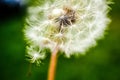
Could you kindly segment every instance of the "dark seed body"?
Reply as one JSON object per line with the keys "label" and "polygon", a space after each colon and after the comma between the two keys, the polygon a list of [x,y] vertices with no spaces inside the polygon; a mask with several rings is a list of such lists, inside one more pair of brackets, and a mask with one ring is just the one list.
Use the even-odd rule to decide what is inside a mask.
{"label": "dark seed body", "polygon": [[62,28],[62,27],[66,27],[73,24],[75,21],[75,11],[71,10],[70,12],[66,13],[66,14],[59,17],[55,19],[56,20],[54,21],[59,23],[59,27],[58,25],[59,28],[59,32]]}

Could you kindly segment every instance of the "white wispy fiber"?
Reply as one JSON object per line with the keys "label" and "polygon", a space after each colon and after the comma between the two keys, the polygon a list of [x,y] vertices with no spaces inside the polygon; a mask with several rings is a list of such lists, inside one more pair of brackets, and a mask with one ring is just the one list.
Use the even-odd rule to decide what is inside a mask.
{"label": "white wispy fiber", "polygon": [[[66,55],[66,56],[71,57],[69,56],[77,53],[78,54],[83,54],[91,47],[96,45],[96,40],[102,38],[107,27],[110,22],[110,20],[107,16],[107,14],[109,11],[108,0],[55,0],[52,2],[49,1],[51,0],[47,0],[43,3],[45,4],[40,5],[41,1],[40,3],[41,0],[37,0],[35,5],[29,7],[28,10],[28,15],[26,19],[26,23],[24,31],[25,37],[30,47],[37,47],[41,50],[45,48],[49,48],[52,51],[56,45],[57,44],[59,44],[60,50],[64,51]],[[70,25],[66,26],[62,25],[61,28],[64,31],[62,32],[59,30],[58,30],[60,22],[56,22],[55,19],[58,18],[62,19],[62,15],[65,15],[65,8],[75,11],[75,22]],[[34,51],[34,48],[31,51],[31,48],[27,48],[28,54],[31,55],[36,53],[36,51]],[[44,50],[43,52],[39,52],[39,56],[43,55]],[[41,57],[38,57],[34,59],[41,59]]]}

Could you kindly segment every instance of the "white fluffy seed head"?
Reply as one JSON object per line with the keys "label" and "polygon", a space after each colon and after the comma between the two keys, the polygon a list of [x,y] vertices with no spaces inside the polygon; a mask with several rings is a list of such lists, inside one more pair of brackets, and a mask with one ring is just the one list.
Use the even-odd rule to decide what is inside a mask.
{"label": "white fluffy seed head", "polygon": [[[48,48],[52,50],[58,42],[59,44],[60,50],[64,51],[66,55],[68,57],[76,52],[80,53],[81,54],[85,53],[89,48],[96,45],[96,40],[101,38],[102,37],[103,37],[104,32],[110,22],[110,20],[107,16],[108,10],[109,12],[109,7],[107,3],[108,0],[54,0],[54,2],[51,2],[47,1],[41,6],[37,4],[28,8],[28,15],[26,21],[27,24],[24,30],[25,36],[30,46],[34,47],[35,46],[39,46],[40,49]],[[62,32],[58,31],[58,22],[55,22],[55,19],[61,16],[66,14],[66,8],[68,8],[75,11],[76,21],[71,25],[61,28],[65,31],[61,34],[61,33]],[[39,3],[40,0],[38,0]],[[34,49],[33,50],[34,52]]]}

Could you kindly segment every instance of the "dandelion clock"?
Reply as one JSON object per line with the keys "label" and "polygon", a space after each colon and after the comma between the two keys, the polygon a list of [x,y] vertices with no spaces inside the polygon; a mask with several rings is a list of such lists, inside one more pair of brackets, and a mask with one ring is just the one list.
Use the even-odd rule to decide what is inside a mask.
{"label": "dandelion clock", "polygon": [[51,56],[50,65],[48,73],[48,80],[54,80],[55,68],[57,60],[57,57],[58,51],[63,51],[67,57],[70,57],[72,55],[85,54],[86,51],[90,49],[89,48],[96,45],[96,40],[102,38],[107,27],[110,22],[110,20],[107,16],[107,12],[108,13],[110,8],[109,8],[108,4],[111,2],[107,0],[52,0],[54,1],[47,0],[42,4],[41,5],[41,0],[36,0],[34,4],[28,7],[28,14],[26,18],[26,22],[24,30],[24,34],[26,41],[28,45],[26,48],[27,52],[28,57],[29,56],[31,64],[32,63],[36,62],[39,64],[45,57],[46,53],[45,49],[47,48],[51,50]]}

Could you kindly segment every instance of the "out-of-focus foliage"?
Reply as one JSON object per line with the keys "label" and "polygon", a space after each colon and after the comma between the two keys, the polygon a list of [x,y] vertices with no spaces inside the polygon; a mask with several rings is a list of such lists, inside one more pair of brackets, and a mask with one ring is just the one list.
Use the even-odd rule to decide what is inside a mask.
{"label": "out-of-focus foliage", "polygon": [[[97,47],[91,48],[87,53],[85,56],[82,56],[78,58],[75,58],[74,56],[69,59],[65,58],[63,55],[59,55],[56,76],[56,80],[120,80],[120,75],[119,77],[120,71],[120,47],[119,43],[120,39],[120,30],[119,32],[120,26],[120,1],[118,0],[114,0],[114,4],[110,6],[113,8],[109,14],[112,20],[112,21],[107,31],[104,39],[99,41]],[[3,18],[0,17],[0,62],[1,60],[0,67],[0,80],[46,80],[47,78],[47,73],[49,62],[49,53],[45,61],[43,61],[41,65],[38,68],[37,66],[33,64],[28,64],[30,63],[25,60],[26,59],[25,54],[25,44],[23,38],[23,34],[22,30],[24,25],[24,19],[26,14],[23,12],[22,14],[18,14],[23,10],[20,10],[20,11],[12,13],[13,14],[8,16],[7,17],[7,12],[5,18],[1,17]],[[3,13],[1,12],[0,12],[1,15]],[[9,15],[10,13],[10,12],[8,13]]]}

